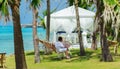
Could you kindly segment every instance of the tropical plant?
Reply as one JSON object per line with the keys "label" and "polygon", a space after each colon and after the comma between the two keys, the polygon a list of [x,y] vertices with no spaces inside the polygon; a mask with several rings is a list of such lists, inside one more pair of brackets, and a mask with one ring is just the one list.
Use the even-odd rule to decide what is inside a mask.
{"label": "tropical plant", "polygon": [[46,32],[47,30],[46,34],[46,38],[49,42],[50,32],[50,0],[47,0],[47,25],[46,29],[47,27]]}
{"label": "tropical plant", "polygon": [[[39,16],[40,21],[39,25],[43,27],[45,29],[46,29],[45,20],[44,21],[45,17],[46,15],[47,17],[47,10],[44,10],[42,13],[43,17]],[[50,15],[51,14],[56,11],[58,7],[54,8],[54,9],[50,11]]]}
{"label": "tropical plant", "polygon": [[113,61],[113,59],[110,53],[108,46],[106,34],[106,28],[104,19],[103,14],[105,8],[104,3],[104,1],[102,0],[93,0],[96,6],[97,10],[95,20],[98,25],[100,32],[100,38],[101,48],[102,54],[101,61],[108,61],[106,62],[110,61]]}
{"label": "tropical plant", "polygon": [[[20,14],[19,16],[20,12],[19,14],[20,1],[22,0],[0,0],[1,4],[0,5],[0,9],[1,13],[0,14],[5,17],[6,22],[8,19],[9,21],[9,14],[11,9],[12,13],[12,17],[14,28],[14,47],[15,55],[16,69],[27,69],[27,67],[25,57],[23,44],[23,40],[22,35],[20,21]],[[9,7],[10,5],[10,9]]]}
{"label": "tropical plant", "polygon": [[78,7],[78,0],[75,0],[75,4],[76,16],[77,28],[79,41],[80,49],[80,55],[83,56],[85,55],[85,52],[83,44],[82,35],[80,31],[81,31],[80,26],[80,18],[79,20],[80,16],[79,18]]}
{"label": "tropical plant", "polygon": [[120,17],[120,8],[119,1],[117,0],[104,0],[105,9],[104,10],[104,14],[103,12],[105,24],[107,26],[110,22],[111,24],[111,26],[113,30],[116,30],[114,31],[115,35],[114,40],[117,41],[118,37],[119,30],[120,26],[120,19],[119,21]]}
{"label": "tropical plant", "polygon": [[40,56],[39,45],[38,38],[39,40],[37,33],[37,27],[38,23],[37,25],[38,13],[38,8],[40,7],[41,1],[42,0],[32,0],[31,3],[31,8],[33,12],[33,38],[34,50],[35,58],[34,62],[36,63],[40,63]]}
{"label": "tropical plant", "polygon": [[[46,22],[47,20],[46,25],[46,40],[49,41],[50,37],[50,0],[46,0],[47,2],[47,17]],[[50,49],[46,48],[45,49],[45,54],[51,54],[52,52]]]}
{"label": "tropical plant", "polygon": [[[10,17],[9,11],[8,8],[9,10],[8,5],[8,1],[4,0],[0,0],[0,19],[2,16],[2,19],[3,17],[5,22],[9,21]],[[6,6],[6,4],[7,4],[7,5]]]}
{"label": "tropical plant", "polygon": [[[83,8],[87,9],[93,5],[93,4],[92,0],[78,0],[78,6]],[[75,5],[74,4],[75,0],[69,0],[67,1],[69,6]]]}

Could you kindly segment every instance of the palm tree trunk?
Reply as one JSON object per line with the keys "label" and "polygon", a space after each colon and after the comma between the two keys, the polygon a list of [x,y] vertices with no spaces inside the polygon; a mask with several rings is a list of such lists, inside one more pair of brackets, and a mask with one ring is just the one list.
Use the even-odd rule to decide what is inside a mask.
{"label": "palm tree trunk", "polygon": [[[111,55],[109,50],[108,45],[106,34],[106,29],[104,23],[104,21],[103,21],[102,21],[100,25],[100,29],[101,35],[100,33],[101,41],[101,46],[102,54],[101,61],[103,61],[108,62],[113,61],[112,55]],[[103,20],[103,17],[102,19]]]}
{"label": "palm tree trunk", "polygon": [[12,4],[10,4],[12,13],[12,16],[14,28],[14,45],[15,55],[16,69],[27,69],[27,67],[25,57],[23,45],[22,32],[21,31],[20,18],[20,17],[19,13],[20,14],[19,12],[20,0],[13,0]]}
{"label": "palm tree trunk", "polygon": [[35,59],[35,63],[40,63],[40,56],[39,45],[38,47],[39,44],[38,39],[39,39],[37,35],[37,23],[38,11],[36,8],[33,8],[33,41],[34,47]]}
{"label": "palm tree trunk", "polygon": [[80,55],[83,56],[85,55],[85,52],[83,44],[82,36],[80,30],[81,32],[80,25],[80,18],[79,20],[80,16],[79,18],[78,7],[78,0],[75,0],[75,4],[76,16],[77,25],[78,35],[80,48]]}
{"label": "palm tree trunk", "polygon": [[46,34],[47,34],[46,38],[49,42],[50,34],[50,0],[47,0],[47,30]]}
{"label": "palm tree trunk", "polygon": [[93,50],[97,50],[97,46],[96,37],[96,31],[94,31],[92,37],[92,44],[91,49]]}
{"label": "palm tree trunk", "polygon": [[96,19],[99,25],[100,33],[100,40],[102,53],[101,61],[106,61],[104,62],[109,61],[113,61],[112,57],[109,50],[106,36],[106,29],[104,23],[103,16],[102,16],[104,9],[104,5],[103,0],[94,0],[95,5],[96,3],[97,10],[96,15]]}
{"label": "palm tree trunk", "polygon": [[94,28],[95,30],[94,31],[92,37],[92,44],[91,49],[93,50],[97,50],[97,35],[96,37],[98,30],[99,32],[99,27],[98,26],[95,28],[96,24],[96,21],[95,20],[98,18],[96,17],[94,21]]}
{"label": "palm tree trunk", "polygon": [[[46,40],[49,41],[50,35],[50,0],[47,0],[47,21],[46,34]],[[46,47],[45,54],[50,54],[51,52],[51,50],[47,48]]]}

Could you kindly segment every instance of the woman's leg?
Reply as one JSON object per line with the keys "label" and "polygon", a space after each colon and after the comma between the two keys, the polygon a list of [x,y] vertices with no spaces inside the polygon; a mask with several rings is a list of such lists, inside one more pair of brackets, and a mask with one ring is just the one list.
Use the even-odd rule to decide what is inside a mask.
{"label": "woman's leg", "polygon": [[65,52],[65,54],[67,59],[71,58],[70,57],[67,49]]}

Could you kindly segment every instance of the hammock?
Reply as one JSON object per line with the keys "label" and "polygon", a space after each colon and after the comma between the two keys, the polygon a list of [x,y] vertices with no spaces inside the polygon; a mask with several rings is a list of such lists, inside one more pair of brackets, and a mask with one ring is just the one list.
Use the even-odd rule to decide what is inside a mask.
{"label": "hammock", "polygon": [[114,53],[117,54],[117,51],[119,43],[118,41],[112,41],[108,40],[108,43],[109,47],[113,47],[114,49]]}
{"label": "hammock", "polygon": [[108,45],[110,46],[114,46],[118,45],[118,42],[116,41],[112,41],[108,40]]}
{"label": "hammock", "polygon": [[39,43],[40,42],[46,47],[50,49],[51,49],[56,52],[56,49],[54,44],[49,42],[45,41],[39,39]]}

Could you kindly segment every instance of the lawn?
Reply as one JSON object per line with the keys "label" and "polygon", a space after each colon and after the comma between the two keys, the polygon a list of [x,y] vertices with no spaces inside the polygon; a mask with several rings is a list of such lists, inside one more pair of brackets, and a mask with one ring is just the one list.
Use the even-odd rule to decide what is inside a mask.
{"label": "lawn", "polygon": [[[119,51],[117,56],[116,56],[112,53],[114,52],[111,52],[113,56],[114,62],[102,62],[98,61],[100,60],[100,50],[95,51],[89,50],[87,50],[86,55],[87,56],[82,56],[80,57],[78,53],[79,53],[79,50],[71,50],[72,56],[72,58],[70,59],[60,59],[58,58],[56,53],[54,53],[50,55],[44,55],[42,51],[41,54],[41,63],[35,64],[34,63],[34,57],[33,52],[27,52],[26,54],[26,58],[28,69],[120,69],[120,60]],[[15,66],[14,55],[9,55],[8,57],[7,55],[6,61],[6,65],[7,69],[15,69]]]}

